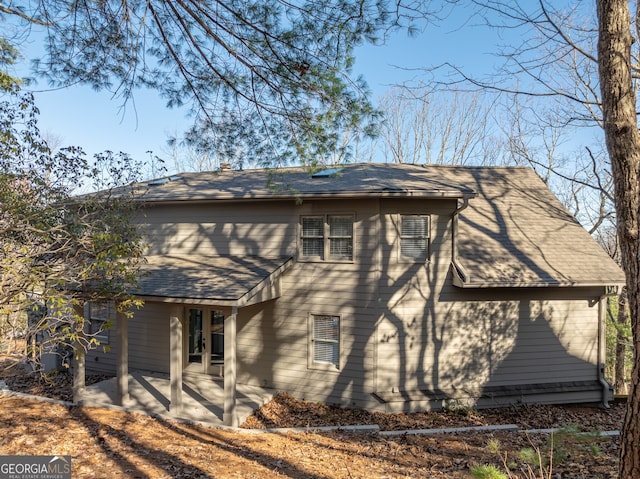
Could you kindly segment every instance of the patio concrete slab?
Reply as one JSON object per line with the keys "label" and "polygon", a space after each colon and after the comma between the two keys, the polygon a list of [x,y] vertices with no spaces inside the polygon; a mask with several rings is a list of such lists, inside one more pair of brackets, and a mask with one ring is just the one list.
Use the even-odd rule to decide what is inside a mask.
{"label": "patio concrete slab", "polygon": [[[129,400],[123,407],[130,410],[207,423],[219,426],[223,425],[223,412],[224,396],[223,379],[201,374],[185,373],[183,377],[183,405],[181,413],[173,414],[169,413],[170,397],[170,384],[168,375],[139,371],[134,371],[129,373]],[[253,411],[269,401],[276,394],[274,390],[253,386],[237,384],[237,405],[238,423],[242,424]],[[109,406],[117,405],[117,385],[116,378],[112,378],[86,387],[82,400],[84,405]]]}

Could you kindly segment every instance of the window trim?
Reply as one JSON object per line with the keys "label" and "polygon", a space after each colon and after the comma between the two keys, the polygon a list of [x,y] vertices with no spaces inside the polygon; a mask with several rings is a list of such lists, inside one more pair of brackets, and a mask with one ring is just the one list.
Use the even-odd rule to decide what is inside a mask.
{"label": "window trim", "polygon": [[[397,252],[398,262],[405,263],[430,263],[431,249],[431,215],[423,213],[398,213],[397,218],[397,225],[398,243]],[[403,235],[402,233],[403,217],[420,217],[425,218],[427,222],[426,229],[426,235],[422,237],[418,235]],[[425,243],[425,253],[424,257],[416,258],[409,257],[402,254],[402,245],[403,239],[424,239]]]}
{"label": "window trim", "polygon": [[[345,263],[351,263],[355,262],[356,227],[356,217],[355,213],[349,212],[331,212],[333,213],[313,214],[304,214],[299,216],[298,229],[299,227],[298,238],[298,261],[303,262]],[[349,217],[351,220],[351,253],[350,257],[333,256],[330,254],[331,248],[331,239],[343,239],[349,237],[331,235],[330,226],[330,217]],[[304,239],[319,239],[319,236],[313,236],[303,237],[303,223],[305,218],[322,218],[323,224],[323,234],[322,238],[323,246],[323,252],[321,256],[312,256],[303,254],[303,243]]]}
{"label": "window trim", "polygon": [[[318,313],[309,312],[308,317],[308,369],[330,372],[338,372],[341,370],[342,362],[342,349],[343,342],[342,338],[343,320],[343,316],[338,314]],[[317,317],[324,317],[337,318],[338,322],[338,337],[337,341],[319,340],[315,338],[315,322]],[[337,344],[338,352],[337,351],[338,364],[326,362],[315,361],[315,343],[318,342]]]}

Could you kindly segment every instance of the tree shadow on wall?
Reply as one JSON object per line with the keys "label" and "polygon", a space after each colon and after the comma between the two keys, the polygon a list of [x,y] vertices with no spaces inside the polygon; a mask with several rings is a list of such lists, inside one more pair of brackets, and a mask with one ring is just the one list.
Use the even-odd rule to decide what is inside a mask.
{"label": "tree shadow on wall", "polygon": [[[555,394],[592,392],[588,397],[599,398],[603,387],[599,382],[597,360],[597,314],[592,315],[593,321],[589,322],[579,313],[597,307],[597,303],[569,294],[560,302],[556,294],[551,300],[549,293],[538,290],[523,290],[516,299],[514,292],[509,299],[493,297],[488,292],[467,292],[465,301],[470,301],[469,307],[461,311],[451,312],[446,318],[459,332],[458,336],[447,338],[452,348],[441,352],[437,399],[444,401],[456,398],[473,398],[478,406],[495,406],[518,402],[547,402]],[[554,310],[562,304],[567,310]],[[433,391],[423,390],[427,395]],[[528,296],[532,299],[521,299]]]}
{"label": "tree shadow on wall", "polygon": [[560,394],[564,395],[563,402],[588,399],[589,403],[603,399],[604,386],[599,379],[598,350],[598,319],[597,311],[592,313],[590,322],[579,313],[587,308],[598,309],[598,302],[582,299],[574,306],[578,309],[572,314],[568,312],[557,312],[545,300],[520,301],[518,329],[514,345],[507,355],[493,367],[488,382],[484,385],[481,396],[486,403],[499,405],[516,401],[525,403],[548,402],[556,401]]}
{"label": "tree shadow on wall", "polygon": [[[565,394],[565,399],[580,401],[588,396],[590,402],[600,401],[603,385],[599,382],[597,360],[597,319],[587,323],[579,313],[587,308],[597,308],[597,303],[575,297],[566,297],[564,301],[574,301],[576,312],[554,310],[554,304],[566,304],[555,296],[550,300],[549,293],[537,290],[505,298],[481,291],[465,291],[466,308],[462,308],[450,290],[448,310],[425,318],[429,324],[413,321],[403,327],[414,330],[405,332],[404,337],[419,335],[427,331],[437,331],[437,347],[421,348],[419,361],[412,357],[411,351],[418,351],[415,344],[402,342],[403,336],[382,338],[387,341],[398,339],[396,349],[406,363],[393,370],[395,390],[388,387],[375,393],[382,401],[390,403],[391,409],[409,412],[424,409],[426,402],[432,407],[441,407],[451,400],[464,400],[471,405],[480,407],[497,406],[519,402],[547,402],[557,394]],[[423,335],[424,343],[432,342],[428,335]],[[521,299],[525,294],[533,299]]]}

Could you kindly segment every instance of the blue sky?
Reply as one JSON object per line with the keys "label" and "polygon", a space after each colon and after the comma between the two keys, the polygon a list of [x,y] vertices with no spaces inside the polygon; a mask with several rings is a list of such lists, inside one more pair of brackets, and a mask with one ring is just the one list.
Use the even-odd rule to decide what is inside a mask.
{"label": "blue sky", "polygon": [[[49,90],[45,83],[37,83],[30,88],[36,93],[36,103],[41,111],[40,128],[45,135],[51,134],[59,138],[63,146],[71,145],[83,147],[89,155],[106,150],[121,151],[131,154],[135,159],[148,159],[150,151],[161,157],[166,157],[166,140],[169,135],[181,134],[190,124],[184,110],[167,109],[164,102],[154,91],[138,90],[133,101],[123,109],[118,99],[113,99],[108,91],[97,92],[87,87],[72,87],[59,90]],[[374,98],[384,93],[391,85],[400,83],[405,80],[418,79],[422,74],[416,69],[449,61],[473,71],[488,70],[495,59],[490,53],[496,51],[496,44],[501,41],[494,33],[484,28],[469,26],[466,12],[458,11],[455,17],[448,18],[444,27],[429,27],[422,33],[409,38],[405,31],[396,32],[384,46],[365,45],[357,50],[354,73],[363,74],[373,91]],[[38,48],[34,44],[32,52],[24,52],[27,59]]]}

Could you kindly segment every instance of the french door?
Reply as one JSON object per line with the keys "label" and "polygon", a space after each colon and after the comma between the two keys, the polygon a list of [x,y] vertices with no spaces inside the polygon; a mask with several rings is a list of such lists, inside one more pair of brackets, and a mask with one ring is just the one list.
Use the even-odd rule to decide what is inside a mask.
{"label": "french door", "polygon": [[221,375],[224,356],[224,315],[222,311],[206,308],[189,308],[187,312],[188,324],[186,370],[211,374],[217,373]]}

